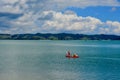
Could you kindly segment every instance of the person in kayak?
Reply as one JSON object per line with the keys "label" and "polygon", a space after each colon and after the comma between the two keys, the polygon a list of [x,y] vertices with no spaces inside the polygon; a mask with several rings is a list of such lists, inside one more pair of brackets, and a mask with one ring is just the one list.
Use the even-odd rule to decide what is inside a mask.
{"label": "person in kayak", "polygon": [[68,51],[66,55],[66,57],[71,57],[70,51]]}
{"label": "person in kayak", "polygon": [[78,58],[79,57],[75,52],[72,57],[74,58]]}
{"label": "person in kayak", "polygon": [[72,56],[69,50],[66,55],[67,58],[79,58],[79,57],[75,52]]}

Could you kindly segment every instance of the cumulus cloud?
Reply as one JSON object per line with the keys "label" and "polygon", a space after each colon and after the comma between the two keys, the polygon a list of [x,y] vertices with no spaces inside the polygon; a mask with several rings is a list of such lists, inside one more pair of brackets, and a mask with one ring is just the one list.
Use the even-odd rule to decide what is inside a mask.
{"label": "cumulus cloud", "polygon": [[[88,34],[86,33],[95,34],[120,34],[120,22],[115,22],[117,21],[112,22],[112,21],[103,22],[100,20],[96,18],[88,16],[89,17],[76,16],[78,15],[71,13],[73,14],[64,14],[60,12],[50,11],[45,11],[41,14],[42,16],[43,17],[38,19],[41,21],[44,21],[44,23],[41,28],[41,31],[46,32],[44,31],[51,32],[67,32],[80,33],[84,33]],[[47,15],[48,16],[51,15],[50,17],[46,19]]]}
{"label": "cumulus cloud", "polygon": [[[33,33],[37,32],[38,29],[35,23],[35,21],[33,15],[32,17],[33,13],[27,13],[29,14],[24,14],[24,15],[16,19],[9,21],[11,27],[7,29],[4,30],[5,33],[13,33],[11,34],[18,33]],[[9,24],[8,23],[8,25],[9,25]]]}
{"label": "cumulus cloud", "polygon": [[[58,12],[50,10],[51,11],[43,11],[43,12],[33,16],[34,13],[32,13],[24,14],[23,16],[13,20],[9,21],[6,22],[12,26],[3,30],[3,31],[7,33],[35,33],[39,32],[46,33],[54,33],[69,32],[74,33],[91,34],[120,34],[120,22],[116,21],[110,21],[102,22],[101,20],[94,17],[89,16],[87,17],[77,16],[74,12],[68,11],[64,13],[60,12]],[[4,21],[3,19],[2,23]],[[2,32],[1,30],[0,32]],[[4,24],[3,25],[4,27]]]}
{"label": "cumulus cloud", "polygon": [[[65,31],[69,31],[67,32],[72,31],[79,32],[79,31],[83,32],[87,31],[86,32],[90,31],[94,31],[94,29],[95,29],[97,25],[101,24],[101,21],[95,18],[91,17],[79,17],[75,14],[63,14],[60,12],[48,11],[44,11],[42,15],[44,15],[44,19],[42,16],[42,19],[40,20],[45,20],[44,22],[44,25],[42,27],[44,30],[51,29],[49,30],[53,29],[55,31],[60,31],[64,30]],[[46,20],[45,19],[46,19],[46,15],[47,17],[48,15],[52,15],[51,18]]]}
{"label": "cumulus cloud", "polygon": [[[116,0],[105,0],[107,1],[101,0],[91,0],[93,1],[89,0],[70,0],[72,1],[66,0],[53,0],[53,2],[55,2],[59,8],[61,5],[61,7],[65,7],[69,6],[78,7],[84,8],[90,6],[120,6],[120,3]],[[66,5],[66,3],[67,3],[67,4]]]}
{"label": "cumulus cloud", "polygon": [[[75,13],[71,11],[67,11],[64,13],[63,13],[60,11],[68,7],[74,7],[85,8],[91,6],[120,6],[120,4],[118,0],[108,0],[104,1],[100,0],[70,0],[72,1],[68,0],[0,0],[0,13],[5,13],[10,14],[5,16],[0,16],[0,24],[1,22],[0,29],[0,33],[29,33],[46,32],[50,32],[54,33],[63,32],[82,33],[91,33],[95,34],[104,33],[110,34],[108,33],[115,34],[120,34],[120,22],[114,21],[115,22],[111,21],[103,22],[101,20],[94,17],[89,16],[87,17],[77,16],[76,13]],[[12,15],[13,16],[15,16],[15,15],[17,16],[13,19]],[[115,10],[114,7],[113,10]]]}
{"label": "cumulus cloud", "polygon": [[89,0],[69,0],[71,1],[67,0],[0,0],[1,4],[0,2],[0,8],[1,6],[0,12],[7,12],[16,13],[20,13],[28,11],[32,11],[37,12],[45,10],[56,10],[56,11],[66,8],[70,6],[83,8],[91,6],[120,6],[120,4],[118,0],[105,0],[107,1],[99,0],[91,0],[93,1]]}
{"label": "cumulus cloud", "polygon": [[107,21],[106,23],[111,30],[111,32],[116,33],[120,33],[120,22],[116,21],[112,22],[113,21]]}

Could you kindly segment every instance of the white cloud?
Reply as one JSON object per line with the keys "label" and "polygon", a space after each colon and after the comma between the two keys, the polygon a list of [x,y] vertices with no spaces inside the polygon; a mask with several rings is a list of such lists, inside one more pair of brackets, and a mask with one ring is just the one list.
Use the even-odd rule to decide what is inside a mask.
{"label": "white cloud", "polygon": [[45,30],[49,30],[54,29],[50,32],[55,31],[61,32],[64,31],[69,32],[73,32],[74,30],[74,33],[80,33],[87,32],[85,33],[92,32],[97,28],[97,26],[102,24],[102,22],[98,19],[91,17],[86,17],[78,16],[75,14],[63,14],[60,12],[48,11],[44,11],[42,15],[44,14],[44,16],[46,16],[50,14],[51,14],[53,15],[51,19],[49,20],[44,21],[44,25],[42,27],[43,31]]}
{"label": "white cloud", "polygon": [[[63,32],[82,33],[91,33],[95,34],[99,33],[116,34],[120,34],[120,22],[113,22],[111,21],[103,22],[100,20],[96,18],[88,16],[88,17],[77,16],[74,12],[70,11],[66,11],[65,13],[61,13],[60,11],[70,6],[83,8],[91,6],[111,6],[115,7],[116,6],[120,6],[120,3],[116,0],[105,0],[107,1],[99,0],[61,0],[0,0],[1,1],[0,6],[0,12],[16,13],[20,13],[25,14],[17,19],[9,21],[10,25],[10,28],[3,30],[3,32],[10,33],[28,33],[47,32]],[[115,8],[112,9],[115,10]],[[1,30],[0,32],[2,32]]]}
{"label": "white cloud", "polygon": [[10,13],[8,12],[13,13],[21,13],[22,12],[19,7],[20,6],[14,6],[16,7],[9,5],[5,5],[7,6],[2,6],[0,10],[0,12],[6,12]]}
{"label": "white cloud", "polygon": [[75,7],[86,8],[84,7],[95,6],[120,6],[120,3],[116,0],[105,0],[107,1],[101,0],[91,0],[93,1],[89,0],[0,0],[1,1],[0,6],[1,7],[0,12],[5,12],[18,13],[23,12],[23,13],[27,11],[32,11],[37,12],[47,10],[53,10],[58,11],[62,9],[64,9],[71,6]]}
{"label": "white cloud", "polygon": [[[90,6],[120,6],[120,3],[116,0],[104,0],[106,1],[102,0],[52,0],[53,2],[53,4],[58,4],[57,5],[57,7],[63,7],[63,8],[68,6],[79,7],[84,8]],[[67,4],[66,5],[66,3],[67,3]],[[54,5],[53,5],[53,6],[54,6]]]}
{"label": "white cloud", "polygon": [[0,0],[1,1],[0,6],[0,12],[14,13],[25,13],[23,12],[27,7],[28,9],[28,5],[26,4],[27,0]]}
{"label": "white cloud", "polygon": [[[68,32],[79,33],[83,33],[88,34],[86,33],[95,34],[120,34],[120,22],[113,22],[111,21],[103,22],[100,20],[96,18],[88,16],[88,17],[77,16],[76,14],[62,14],[61,12],[49,11],[44,11],[42,15],[43,16],[45,17],[40,18],[41,20],[39,21],[43,20],[44,22],[44,23],[41,28],[41,31],[56,32]],[[46,16],[50,15],[48,14],[52,14],[51,18],[47,19],[47,20],[43,18],[46,18]]]}
{"label": "white cloud", "polygon": [[32,17],[33,13],[27,13],[29,14],[25,14],[21,17],[20,17],[16,20],[11,21],[11,23],[13,27],[12,26],[11,30],[8,30],[10,34],[11,33],[33,33],[37,32],[38,28],[35,23],[35,19],[33,15]]}
{"label": "white cloud", "polygon": [[120,22],[116,21],[112,22],[113,21],[107,21],[106,23],[113,33],[120,34]]}
{"label": "white cloud", "polygon": [[62,12],[50,11],[42,11],[44,12],[34,15],[33,14],[35,13],[30,12],[25,14],[21,17],[20,17],[17,19],[9,21],[10,25],[12,26],[7,29],[4,29],[3,32],[10,33],[35,33],[39,32],[48,33],[52,33],[69,32],[74,33],[91,34],[116,34],[120,35],[120,22],[116,21],[109,21],[103,22],[100,20],[96,18],[90,16],[86,17],[78,16],[73,12],[61,13]]}
{"label": "white cloud", "polygon": [[13,4],[19,0],[2,0],[0,1],[4,4]]}

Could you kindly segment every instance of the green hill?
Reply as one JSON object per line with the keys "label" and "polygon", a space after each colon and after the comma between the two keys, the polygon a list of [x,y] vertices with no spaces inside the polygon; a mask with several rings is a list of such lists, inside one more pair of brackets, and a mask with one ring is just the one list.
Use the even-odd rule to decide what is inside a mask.
{"label": "green hill", "polygon": [[45,34],[39,33],[35,34],[13,34],[15,35],[7,34],[0,34],[0,40],[120,40],[120,36],[114,35],[107,35],[103,34],[93,35],[77,34],[62,33],[55,34],[47,33]]}

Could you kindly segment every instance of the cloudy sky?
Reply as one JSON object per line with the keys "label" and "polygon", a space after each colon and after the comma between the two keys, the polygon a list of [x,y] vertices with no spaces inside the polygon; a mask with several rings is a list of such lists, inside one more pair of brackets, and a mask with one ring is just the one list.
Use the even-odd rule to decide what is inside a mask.
{"label": "cloudy sky", "polygon": [[120,35],[120,0],[0,0],[0,33],[8,33],[12,34],[27,33],[69,33],[96,34],[113,34]]}

